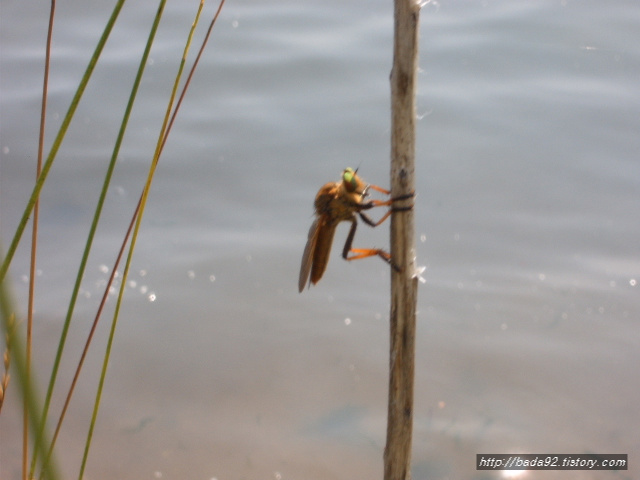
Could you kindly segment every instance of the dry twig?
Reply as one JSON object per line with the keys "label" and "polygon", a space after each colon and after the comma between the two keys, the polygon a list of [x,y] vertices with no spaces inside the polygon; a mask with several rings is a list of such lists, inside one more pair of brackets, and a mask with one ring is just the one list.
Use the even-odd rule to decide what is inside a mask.
{"label": "dry twig", "polygon": [[[416,320],[417,286],[414,246],[414,213],[412,209],[393,214],[391,224],[391,256],[402,268],[401,272],[392,270],[390,328],[390,370],[387,439],[384,457],[384,480],[407,480],[411,478],[411,455],[413,407],[415,339]],[[391,81],[392,103],[391,180],[392,198],[414,192],[415,148],[415,99],[418,50],[418,29],[420,5],[414,0],[395,0],[394,18],[394,54]]]}

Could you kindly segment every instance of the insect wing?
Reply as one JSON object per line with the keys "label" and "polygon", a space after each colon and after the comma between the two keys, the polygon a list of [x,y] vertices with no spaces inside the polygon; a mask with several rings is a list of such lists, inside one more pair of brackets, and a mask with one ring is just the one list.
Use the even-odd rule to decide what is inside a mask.
{"label": "insect wing", "polygon": [[322,222],[319,216],[313,223],[309,229],[308,238],[302,257],[299,279],[299,292],[303,291],[309,279],[310,274],[319,232],[321,227]]}
{"label": "insect wing", "polygon": [[333,240],[337,223],[330,221],[325,221],[320,224],[317,230],[317,238],[313,255],[313,259],[310,280],[311,283],[315,285],[322,277],[327,267],[331,250]]}

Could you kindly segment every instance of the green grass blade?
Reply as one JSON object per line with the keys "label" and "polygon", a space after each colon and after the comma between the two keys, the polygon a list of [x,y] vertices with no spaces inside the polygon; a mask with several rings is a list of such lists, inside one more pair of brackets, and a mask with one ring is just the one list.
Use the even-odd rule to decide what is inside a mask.
{"label": "green grass blade", "polygon": [[[94,70],[99,58],[121,10],[125,0],[119,0],[115,6],[96,47],[60,127],[43,167],[16,231],[0,270],[0,282],[4,279],[21,238],[31,213],[49,172],[82,96]],[[43,412],[48,412],[51,396],[51,385],[48,389]],[[34,473],[37,449],[31,463],[31,473]],[[37,432],[35,442],[40,442],[39,434]],[[66,337],[67,331],[65,330],[62,335]]]}
{"label": "green grass blade", "polygon": [[143,190],[140,208],[137,215],[136,222],[123,274],[110,332],[105,353],[102,370],[96,395],[93,412],[87,437],[79,476],[79,480],[83,479],[96,421],[107,371],[120,309],[133,254],[148,194],[161,152],[166,139],[167,126],[186,60],[190,45],[205,2],[202,0],[189,34],[180,65],[174,84],[161,130],[146,183]]}
{"label": "green grass blade", "polygon": [[[127,127],[130,116],[149,55],[166,2],[166,0],[161,0],[142,56],[121,124],[100,195],[76,278],[65,321],[64,332],[68,331],[88,259],[112,176],[120,149]],[[72,393],[90,343],[99,317],[99,314],[95,319],[91,331],[80,360],[61,415],[59,419],[49,452],[53,449]],[[59,342],[59,353],[56,357],[50,381],[50,387],[52,391],[56,378],[65,337]]]}
{"label": "green grass blade", "polygon": [[[33,380],[33,376],[27,373],[27,359],[20,337],[17,332],[19,326],[15,324],[15,311],[8,288],[7,281],[0,281],[0,319],[2,323],[2,330],[7,334],[7,348],[11,353],[12,367],[16,373],[17,381],[22,397],[25,401],[28,411],[28,416],[31,429],[35,434],[34,450],[41,452],[45,451],[48,441],[40,414],[40,407]],[[60,479],[55,463],[52,459],[42,466],[46,478],[52,480]]]}
{"label": "green grass blade", "polygon": [[96,47],[69,107],[54,141],[51,149],[43,166],[42,171],[37,180],[30,198],[7,251],[6,255],[0,268],[0,281],[4,280],[29,218],[55,158],[86,87],[122,7],[124,4],[125,0],[118,0]]}

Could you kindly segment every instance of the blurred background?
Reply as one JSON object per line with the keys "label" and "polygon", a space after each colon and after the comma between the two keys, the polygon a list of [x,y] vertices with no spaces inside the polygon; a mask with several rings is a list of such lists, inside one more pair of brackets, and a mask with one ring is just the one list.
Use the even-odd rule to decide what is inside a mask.
{"label": "blurred background", "polygon": [[[386,426],[388,355],[389,268],[377,259],[346,263],[339,256],[349,225],[339,227],[327,272],[319,284],[299,295],[296,281],[317,190],[351,165],[369,182],[388,187],[393,10],[391,1],[242,1],[226,3],[160,160],[133,261],[85,478],[152,479],[332,479],[381,478]],[[418,110],[416,227],[417,263],[427,267],[419,291],[413,467],[413,479],[593,478],[593,472],[476,472],[476,453],[630,453],[639,452],[640,272],[640,43],[640,4],[626,1],[485,1],[439,0],[422,6]],[[42,192],[34,349],[37,375],[44,390],[102,181],[157,4],[131,1],[123,9]],[[70,332],[52,415],[57,413],[145,178],[185,41],[199,2],[168,1],[124,142]],[[6,250],[32,190],[35,173],[48,3],[3,1],[1,20],[0,167],[0,239]],[[47,152],[112,8],[109,2],[58,1],[53,41],[47,132]],[[58,456],[65,476],[77,476],[115,297],[111,297],[59,440]],[[0,418],[0,477],[20,478],[21,415],[14,382]],[[29,234],[25,234],[11,269],[14,293],[26,314]],[[353,246],[388,248],[387,225],[374,230],[361,224]],[[598,479],[631,479],[640,471],[632,464],[627,472],[599,472]],[[190,60],[217,5],[207,3]]]}

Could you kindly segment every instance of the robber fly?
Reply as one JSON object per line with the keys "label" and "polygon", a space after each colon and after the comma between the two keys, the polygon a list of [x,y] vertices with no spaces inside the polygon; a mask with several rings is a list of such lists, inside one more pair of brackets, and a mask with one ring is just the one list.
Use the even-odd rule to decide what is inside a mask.
{"label": "robber fly", "polygon": [[[372,227],[376,227],[386,220],[395,211],[411,210],[412,206],[404,207],[392,207],[394,201],[407,199],[413,197],[413,193],[399,196],[385,201],[381,200],[365,200],[370,189],[375,190],[385,195],[391,195],[389,191],[378,186],[366,183],[357,174],[357,169],[347,168],[343,171],[341,181],[326,183],[318,192],[315,199],[315,219],[309,231],[307,243],[303,253],[299,278],[299,289],[301,293],[307,284],[316,284],[321,278],[326,268],[328,261],[335,231],[338,224],[343,221],[351,221],[351,226],[342,253],[342,257],[349,261],[377,255],[399,272],[400,268],[393,262],[389,253],[380,249],[369,249],[351,248],[357,226],[357,213],[366,224]],[[362,212],[378,206],[392,206],[376,223]]]}

